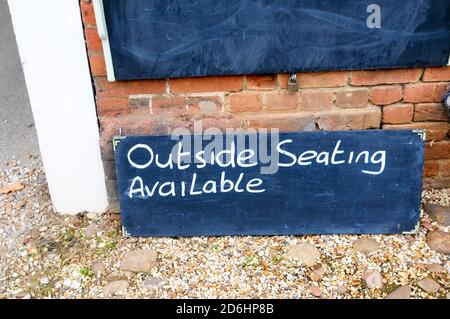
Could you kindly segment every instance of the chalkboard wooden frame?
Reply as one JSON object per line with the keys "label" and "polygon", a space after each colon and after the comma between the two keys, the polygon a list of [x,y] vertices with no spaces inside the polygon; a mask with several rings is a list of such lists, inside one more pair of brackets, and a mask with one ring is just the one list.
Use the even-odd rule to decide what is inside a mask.
{"label": "chalkboard wooden frame", "polygon": [[[147,171],[130,167],[126,154],[132,146],[143,143],[151,146],[161,154],[167,153],[176,143],[167,136],[134,136],[118,137],[114,139],[118,188],[124,233],[128,236],[211,236],[234,235],[294,235],[317,234],[394,234],[415,232],[419,220],[423,169],[424,132],[405,130],[397,131],[376,130],[372,131],[301,132],[282,133],[280,139],[291,139],[296,147],[300,145],[306,149],[313,147],[323,150],[332,149],[337,140],[342,141],[343,150],[386,149],[386,169],[379,175],[361,174],[363,166],[356,165],[346,170],[344,166],[310,167],[305,170],[299,166],[286,168],[273,175],[263,176],[255,169],[244,169],[250,177],[260,176],[269,191],[259,194],[226,193],[208,194],[204,197],[183,197],[179,194],[171,198],[129,196],[130,184],[136,176],[141,176],[145,184],[150,186],[156,181],[182,180],[191,181],[196,168],[181,172],[176,170],[167,171],[153,167]],[[206,176],[220,177],[218,168],[212,166],[206,170]],[[236,180],[240,170],[226,170],[227,177]],[[143,157],[137,155],[138,163]]]}

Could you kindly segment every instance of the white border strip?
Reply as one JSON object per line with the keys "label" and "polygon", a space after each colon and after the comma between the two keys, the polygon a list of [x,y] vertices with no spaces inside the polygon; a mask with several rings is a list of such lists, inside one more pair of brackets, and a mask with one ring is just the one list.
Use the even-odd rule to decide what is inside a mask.
{"label": "white border strip", "polygon": [[79,2],[72,0],[47,0],[44,6],[41,1],[19,0],[8,0],[9,6],[27,87],[49,190],[55,212],[73,214],[86,211],[95,213],[104,212],[108,205],[104,171],[100,152],[99,133],[94,96],[89,68]]}
{"label": "white border strip", "polygon": [[115,76],[110,46],[107,28],[106,24],[106,20],[104,14],[103,0],[93,0],[93,4],[96,21],[98,33],[102,43],[107,73],[107,77],[108,81],[112,82],[116,81]]}

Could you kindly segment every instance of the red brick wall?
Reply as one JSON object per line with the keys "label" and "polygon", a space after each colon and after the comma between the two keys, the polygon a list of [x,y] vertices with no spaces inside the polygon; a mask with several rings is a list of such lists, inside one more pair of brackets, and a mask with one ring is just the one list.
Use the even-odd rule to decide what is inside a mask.
{"label": "red brick wall", "polygon": [[277,127],[285,131],[312,130],[392,129],[405,128],[421,128],[426,130],[427,138],[424,187],[450,187],[450,143],[448,118],[441,102],[443,94],[450,89],[450,67],[401,69],[369,71],[305,73],[298,74],[299,91],[293,94],[286,89],[289,75],[283,74],[150,80],[142,81],[123,81],[111,83],[107,81],[101,43],[97,34],[92,6],[89,0],[81,0],[81,5],[90,64],[95,87],[98,113],[100,123],[102,152],[108,180],[115,180],[111,139],[121,127],[123,134],[169,134],[173,128],[182,127],[192,128],[194,120],[203,119],[203,126],[228,127]]}

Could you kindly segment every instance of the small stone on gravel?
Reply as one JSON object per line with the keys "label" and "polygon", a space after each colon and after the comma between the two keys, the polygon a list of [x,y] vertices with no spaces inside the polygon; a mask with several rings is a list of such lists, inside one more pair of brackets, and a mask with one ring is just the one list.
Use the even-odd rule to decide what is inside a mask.
{"label": "small stone on gravel", "polygon": [[142,287],[146,289],[156,289],[161,285],[162,281],[162,279],[157,277],[152,277],[143,281]]}
{"label": "small stone on gravel", "polygon": [[341,286],[337,287],[336,291],[339,295],[343,295],[348,293],[348,289],[344,286]]}
{"label": "small stone on gravel", "polygon": [[81,285],[79,281],[73,280],[72,281],[70,287],[71,288],[76,290],[80,288]]}
{"label": "small stone on gravel", "polygon": [[109,282],[117,281],[121,280],[126,279],[126,275],[118,271],[115,271],[111,273],[104,279]]}
{"label": "small stone on gravel", "polygon": [[367,254],[368,253],[373,252],[379,249],[380,245],[375,239],[367,238],[358,238],[354,243],[354,247],[353,245],[354,250]]}
{"label": "small stone on gravel", "polygon": [[363,274],[363,278],[365,282],[367,287],[371,289],[379,289],[383,288],[383,277],[379,271],[373,270],[368,270]]}
{"label": "small stone on gravel", "polygon": [[325,270],[321,267],[311,272],[309,278],[314,281],[318,281],[322,279],[325,274]]}
{"label": "small stone on gravel", "polygon": [[421,226],[426,229],[429,230],[433,229],[433,227],[431,223],[425,220],[422,220],[421,222]]}
{"label": "small stone on gravel", "polygon": [[153,250],[138,249],[140,250],[129,251],[125,254],[122,260],[120,267],[121,270],[136,272],[149,272],[156,266],[157,258],[157,252]]}
{"label": "small stone on gravel", "polygon": [[426,240],[429,247],[436,252],[448,255],[450,254],[450,233],[444,232],[439,230],[435,230],[430,232],[427,236]]}
{"label": "small stone on gravel", "polygon": [[15,182],[2,187],[0,187],[0,194],[7,194],[9,193],[18,191],[24,188],[24,186],[19,182]]}
{"label": "small stone on gravel", "polygon": [[297,259],[308,267],[312,267],[318,261],[321,256],[320,252],[316,247],[309,243],[302,243],[296,245],[289,249],[289,250],[287,254],[288,257],[293,259]]}
{"label": "small stone on gravel", "polygon": [[434,280],[429,278],[421,280],[417,283],[419,287],[428,293],[434,293],[438,291],[442,287]]}
{"label": "small stone on gravel", "polygon": [[19,201],[17,205],[18,205],[18,208],[23,208],[28,203],[28,199],[25,197],[23,198]]}
{"label": "small stone on gravel", "polygon": [[429,204],[424,204],[424,209],[428,214],[433,221],[445,227],[446,227],[450,226],[450,207],[435,204],[427,203]]}
{"label": "small stone on gravel", "polygon": [[322,293],[319,287],[315,286],[311,286],[309,289],[310,293],[316,297],[320,297],[322,294]]}
{"label": "small stone on gravel", "polygon": [[410,299],[411,295],[411,290],[410,286],[406,285],[403,285],[392,292],[385,297],[385,299]]}
{"label": "small stone on gravel", "polygon": [[427,265],[428,272],[429,271],[435,273],[440,273],[444,271],[444,269],[440,264],[432,263],[434,264]]}
{"label": "small stone on gravel", "polygon": [[94,261],[91,266],[91,270],[96,274],[105,274],[106,272],[106,268],[104,264],[100,261]]}
{"label": "small stone on gravel", "polygon": [[104,287],[103,292],[104,296],[107,297],[108,297],[117,293],[121,292],[125,290],[129,287],[129,285],[128,281],[124,280],[117,280],[119,281],[114,281],[109,283]]}
{"label": "small stone on gravel", "polygon": [[85,236],[88,238],[94,237],[96,235],[97,231],[97,227],[96,223],[92,223],[88,225],[85,230]]}
{"label": "small stone on gravel", "polygon": [[116,213],[112,213],[108,215],[108,218],[109,220],[114,222],[115,221],[120,221],[121,219],[121,215]]}

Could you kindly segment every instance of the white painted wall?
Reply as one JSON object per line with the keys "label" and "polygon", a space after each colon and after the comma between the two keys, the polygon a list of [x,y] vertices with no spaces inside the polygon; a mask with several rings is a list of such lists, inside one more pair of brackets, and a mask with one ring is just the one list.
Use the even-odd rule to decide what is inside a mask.
{"label": "white painted wall", "polygon": [[95,104],[84,40],[79,4],[77,0],[51,0],[41,1],[19,0],[8,0],[9,6],[34,118],[43,162],[54,208],[57,212],[73,214],[84,211],[93,212],[104,212],[108,206],[104,172],[100,156],[99,135]]}

